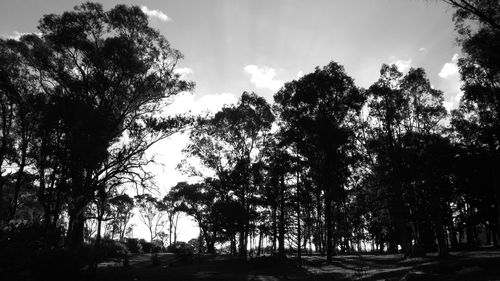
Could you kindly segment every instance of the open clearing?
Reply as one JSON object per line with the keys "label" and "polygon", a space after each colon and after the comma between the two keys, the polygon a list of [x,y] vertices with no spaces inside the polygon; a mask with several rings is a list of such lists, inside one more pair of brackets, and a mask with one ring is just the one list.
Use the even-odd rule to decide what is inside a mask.
{"label": "open clearing", "polygon": [[440,259],[431,254],[423,258],[402,259],[402,255],[352,255],[336,256],[331,263],[327,263],[325,257],[317,256],[304,256],[302,266],[298,268],[296,259],[292,256],[283,262],[274,257],[269,256],[250,259],[246,262],[238,258],[227,256],[197,256],[191,262],[184,264],[179,264],[173,254],[159,254],[159,265],[153,267],[150,255],[141,255],[132,257],[130,261],[130,267],[125,269],[119,264],[110,263],[101,265],[99,273],[99,280],[130,280],[134,281],[145,280],[232,280],[259,281],[296,280],[459,280],[500,280],[500,250],[480,250],[467,252],[452,252],[450,258]]}

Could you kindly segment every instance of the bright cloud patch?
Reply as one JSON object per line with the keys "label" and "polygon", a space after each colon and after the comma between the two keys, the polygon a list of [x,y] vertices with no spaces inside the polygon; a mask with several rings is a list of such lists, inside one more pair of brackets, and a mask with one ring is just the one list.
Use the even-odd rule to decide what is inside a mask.
{"label": "bright cloud patch", "polygon": [[185,67],[183,68],[178,68],[174,69],[174,73],[179,74],[183,80],[184,79],[190,74],[193,74],[193,70],[191,68]]}
{"label": "bright cloud patch", "polygon": [[412,61],[411,59],[406,60],[398,59],[394,61],[393,60],[392,64],[395,64],[397,67],[399,71],[404,72],[408,71],[410,69]]}
{"label": "bright cloud patch", "polygon": [[245,71],[251,75],[251,82],[258,88],[264,88],[269,89],[275,91],[281,88],[284,84],[283,80],[275,80],[276,73],[275,69],[266,66],[248,65],[244,67]]}
{"label": "bright cloud patch", "polygon": [[457,108],[460,100],[463,94],[461,90],[462,83],[460,78],[459,71],[457,63],[459,58],[459,54],[455,54],[451,59],[451,61],[444,64],[441,70],[438,74],[441,79],[439,83],[439,89],[443,90],[445,99],[444,104],[448,111],[452,110]]}
{"label": "bright cloud patch", "polygon": [[141,9],[143,13],[150,17],[154,17],[162,21],[171,21],[172,19],[166,15],[166,14],[159,10],[151,10],[146,6],[142,5],[144,6],[141,6]]}
{"label": "bright cloud patch", "polygon": [[304,76],[304,72],[301,70],[297,73],[297,79],[299,79]]}
{"label": "bright cloud patch", "polygon": [[225,105],[235,104],[237,102],[237,98],[233,94],[229,93],[225,93],[205,95],[198,98],[197,99],[195,94],[187,92],[185,92],[176,96],[172,103],[167,107],[168,114],[174,115],[179,114],[189,113],[193,114],[214,113],[221,109]]}
{"label": "bright cloud patch", "polygon": [[420,50],[418,51],[422,51],[421,52],[426,50],[426,48],[422,47],[418,49]]}
{"label": "bright cloud patch", "polygon": [[33,34],[38,36],[39,37],[43,36],[41,35],[43,34],[39,32],[37,33],[25,33],[17,31],[14,31],[12,35],[7,38],[11,39],[18,40],[24,35]]}
{"label": "bright cloud patch", "polygon": [[460,55],[456,54],[452,57],[451,62],[449,62],[445,63],[442,68],[438,75],[442,78],[444,78],[445,79],[458,74],[458,66],[457,64],[459,56]]}

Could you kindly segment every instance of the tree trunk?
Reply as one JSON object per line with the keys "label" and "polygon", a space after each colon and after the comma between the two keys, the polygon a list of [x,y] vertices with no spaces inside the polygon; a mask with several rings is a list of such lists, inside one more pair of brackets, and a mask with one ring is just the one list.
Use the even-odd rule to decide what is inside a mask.
{"label": "tree trunk", "polygon": [[333,231],[332,204],[331,193],[328,189],[325,198],[325,212],[326,234],[326,253],[327,261],[328,263],[332,262],[333,250],[334,252],[333,245]]}
{"label": "tree trunk", "polygon": [[260,256],[261,255],[262,239],[263,235],[263,231],[261,230],[259,230],[258,248],[257,249],[257,256]]}
{"label": "tree trunk", "polygon": [[277,237],[278,233],[277,226],[277,208],[275,207],[273,207],[272,212],[272,230],[273,228],[272,236],[272,252],[275,253],[277,248]]}
{"label": "tree trunk", "polygon": [[[17,172],[16,182],[14,188],[14,192],[13,197],[11,201],[10,207],[9,220],[13,219],[15,216],[17,209],[20,190],[24,180],[24,171],[26,163],[27,146],[27,142],[25,134],[23,137],[21,148],[21,160],[19,164],[19,168]],[[0,199],[1,201],[1,196]]]}
{"label": "tree trunk", "polygon": [[301,220],[300,218],[301,214],[300,210],[301,206],[300,201],[300,187],[299,183],[300,177],[299,172],[297,171],[296,175],[297,187],[296,185],[297,199],[297,254],[298,266],[300,267],[302,262],[301,257],[302,259],[301,252]]}
{"label": "tree trunk", "polygon": [[278,252],[280,257],[283,258],[285,257],[285,197],[284,199],[285,187],[284,177],[282,174],[281,180],[280,187],[281,185],[280,192],[280,206],[279,227],[279,235],[278,240],[279,244],[279,248]]}
{"label": "tree trunk", "polygon": [[215,247],[215,243],[214,239],[211,238],[207,231],[203,231],[204,236],[207,247],[207,253],[212,254],[210,255],[214,255],[216,254]]}
{"label": "tree trunk", "polygon": [[169,216],[169,245],[172,245],[172,236],[173,218],[170,214]]}
{"label": "tree trunk", "polygon": [[449,252],[448,251],[448,246],[446,242],[445,230],[443,225],[441,213],[440,202],[439,203],[440,199],[438,196],[433,196],[432,202],[433,216],[433,222],[435,230],[435,232],[438,244],[438,249],[439,257],[444,257],[448,256]]}
{"label": "tree trunk", "polygon": [[83,244],[84,219],[83,210],[78,205],[69,209],[68,213],[70,218],[69,219],[69,224],[67,238],[67,244],[69,248],[75,250],[80,249]]}
{"label": "tree trunk", "polygon": [[316,248],[316,252],[322,254],[320,255],[324,255],[323,238],[323,232],[322,215],[323,211],[321,207],[321,194],[319,191],[316,193],[317,209],[317,217],[316,224],[317,222],[316,237],[316,242],[315,244]]}
{"label": "tree trunk", "polygon": [[84,216],[84,209],[86,205],[86,200],[84,192],[85,188],[83,182],[83,168],[73,168],[72,175],[72,180],[71,203],[68,205],[69,223],[67,238],[67,243],[69,248],[73,250],[77,250],[81,248],[83,244],[83,240],[84,224],[85,221]]}

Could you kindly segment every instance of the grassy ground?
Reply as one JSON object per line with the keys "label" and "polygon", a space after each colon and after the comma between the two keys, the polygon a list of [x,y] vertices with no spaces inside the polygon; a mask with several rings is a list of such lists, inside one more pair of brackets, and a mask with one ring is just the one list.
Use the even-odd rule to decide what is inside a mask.
{"label": "grassy ground", "polygon": [[332,263],[327,263],[324,257],[316,256],[307,256],[303,258],[302,267],[298,267],[294,257],[289,257],[285,262],[273,257],[263,257],[246,260],[227,256],[200,256],[187,263],[179,263],[173,254],[160,254],[159,259],[159,265],[153,266],[150,255],[143,255],[132,257],[130,261],[130,267],[126,269],[120,265],[111,263],[100,265],[98,280],[129,280],[133,281],[146,280],[156,281],[163,280],[227,280],[244,281],[313,280],[500,280],[500,250],[484,250],[467,252],[453,252],[449,258],[439,259],[433,255],[421,258],[402,259],[401,255],[354,255],[338,256],[334,258]]}

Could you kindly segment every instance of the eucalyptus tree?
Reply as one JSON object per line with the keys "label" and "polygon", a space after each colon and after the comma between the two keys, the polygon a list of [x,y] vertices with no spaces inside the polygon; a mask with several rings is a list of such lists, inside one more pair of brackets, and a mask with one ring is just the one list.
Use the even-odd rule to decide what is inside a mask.
{"label": "eucalyptus tree", "polygon": [[124,241],[125,236],[131,217],[132,219],[134,206],[135,206],[133,198],[126,194],[121,194],[109,199],[110,211],[112,219],[110,223],[112,233],[111,237],[114,238],[117,233],[119,241]]}
{"label": "eucalyptus tree", "polygon": [[[422,185],[429,183],[428,173],[418,176],[416,172],[421,165],[417,155],[421,154],[426,151],[428,142],[434,137],[438,137],[442,130],[441,123],[446,116],[446,111],[443,105],[443,93],[432,88],[422,69],[411,69],[405,75],[394,66],[382,65],[380,78],[368,89],[369,99],[368,123],[370,127],[370,135],[367,146],[369,153],[376,155],[372,168],[376,183],[383,191],[382,198],[386,199],[388,212],[391,223],[390,236],[390,251],[396,251],[396,242],[400,244],[405,255],[409,255],[411,251],[411,235],[410,214],[414,214],[420,209],[417,202],[421,202],[420,194],[415,193],[423,190]],[[433,216],[441,218],[439,208],[433,208]],[[439,230],[440,244],[444,251],[445,246],[441,240],[444,230]],[[437,230],[443,227],[441,221],[435,221]],[[430,192],[427,188],[428,194],[437,194]],[[439,185],[431,188],[438,189]],[[414,239],[419,240],[414,234]]]}
{"label": "eucalyptus tree", "polygon": [[291,215],[286,207],[291,198],[291,189],[286,176],[292,171],[293,161],[292,157],[286,150],[281,143],[282,135],[278,132],[266,140],[263,152],[263,160],[266,164],[265,171],[265,183],[260,192],[263,208],[270,209],[271,221],[271,227],[273,251],[278,250],[279,255],[283,258],[285,257],[285,238],[289,223],[287,218]]}
{"label": "eucalyptus tree", "polygon": [[149,232],[150,236],[150,242],[153,242],[163,230],[166,224],[165,215],[166,217],[166,207],[163,202],[150,194],[147,193],[135,196],[134,200],[139,212],[139,217],[141,221],[147,228]]}
{"label": "eucalyptus tree", "polygon": [[333,242],[333,201],[339,202],[345,195],[344,187],[349,173],[349,165],[351,160],[349,153],[352,147],[352,141],[355,118],[360,112],[365,100],[364,94],[355,86],[353,79],[346,74],[343,67],[333,61],[323,68],[316,67],[315,71],[302,77],[297,81],[286,83],[284,87],[274,95],[275,108],[279,116],[280,124],[289,135],[300,153],[305,158],[313,176],[315,184],[321,188],[325,194],[326,248],[327,260],[331,262],[335,249]]}
{"label": "eucalyptus tree", "polygon": [[227,199],[236,198],[238,203],[244,211],[239,221],[239,246],[240,254],[246,257],[247,247],[247,238],[249,233],[252,210],[251,202],[254,200],[256,185],[252,183],[251,167],[259,161],[261,151],[265,140],[269,135],[274,117],[269,104],[262,98],[253,93],[244,92],[236,105],[224,107],[212,117],[200,119],[190,134],[190,143],[185,150],[188,155],[198,158],[204,166],[212,170],[220,181],[221,187],[225,192]]}
{"label": "eucalyptus tree", "polygon": [[[452,126],[456,132],[455,138],[462,148],[461,158],[466,162],[481,158],[486,164],[480,170],[470,169],[470,179],[480,180],[485,196],[481,195],[487,201],[479,208],[483,210],[493,202],[487,202],[493,199],[496,211],[496,223],[493,219],[490,223],[497,225],[497,234],[500,233],[500,178],[497,172],[500,167],[500,57],[498,53],[500,46],[500,1],[496,0],[491,1],[469,0],[452,0],[446,2],[456,9],[454,15],[455,27],[459,34],[457,40],[462,48],[462,56],[458,62],[462,83],[463,95],[458,109],[453,112]],[[466,190],[469,195],[475,194],[479,201],[485,201],[478,198],[474,185],[470,182]],[[474,175],[482,174],[479,178]]]}
{"label": "eucalyptus tree", "polygon": [[220,217],[216,215],[214,207],[217,201],[218,193],[215,185],[218,184],[216,180],[210,179],[206,179],[204,182],[191,184],[184,182],[179,183],[171,189],[170,195],[173,201],[178,202],[178,205],[175,211],[184,212],[195,219],[201,231],[200,235],[204,240],[207,246],[207,251],[212,254],[215,254],[215,243],[217,240],[221,230],[219,221]]}
{"label": "eucalyptus tree", "polygon": [[20,54],[11,48],[12,40],[8,41],[0,39],[0,223],[14,219],[19,203],[19,198],[23,187],[32,185],[30,173],[26,170],[30,163],[30,153],[32,146],[32,141],[37,120],[36,108],[37,104],[36,99],[38,92],[35,75],[28,72],[23,66]]}
{"label": "eucalyptus tree", "polygon": [[177,241],[177,230],[179,215],[180,215],[179,210],[179,203],[174,196],[174,194],[171,190],[167,195],[163,197],[162,201],[166,208],[167,215],[168,221],[168,237],[169,245],[172,245],[172,238],[174,243]]}
{"label": "eucalyptus tree", "polygon": [[[21,55],[22,63],[27,73],[35,75],[45,100],[42,119],[50,121],[40,128],[38,144],[40,153],[38,166],[41,195],[46,188],[45,184],[55,170],[62,171],[58,176],[67,190],[68,198],[67,207],[69,218],[67,245],[76,249],[82,244],[85,209],[100,189],[110,189],[117,183],[131,182],[136,183],[149,177],[141,168],[149,161],[143,157],[146,149],[180,128],[184,123],[180,118],[165,118],[156,114],[168,98],[180,92],[191,88],[192,84],[181,80],[174,72],[177,63],[182,57],[158,31],[148,26],[148,17],[136,6],[118,5],[106,12],[100,4],[88,2],[60,15],[53,14],[45,15],[40,21],[39,28],[42,36],[28,35],[21,37],[19,41],[11,42],[12,48]],[[62,165],[58,170],[47,166],[49,157]],[[48,153],[46,147],[51,145],[52,138],[57,138],[58,146]]]}

